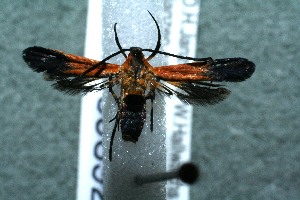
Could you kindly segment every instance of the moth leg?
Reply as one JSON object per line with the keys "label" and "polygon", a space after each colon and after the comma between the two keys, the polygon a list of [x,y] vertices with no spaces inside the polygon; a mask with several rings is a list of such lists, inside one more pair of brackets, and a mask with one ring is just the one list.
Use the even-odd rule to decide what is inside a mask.
{"label": "moth leg", "polygon": [[119,120],[118,113],[120,112],[118,112],[115,117],[114,119],[110,120],[110,122],[115,119],[115,123],[112,133],[110,141],[109,156],[109,161],[112,161],[112,148],[115,135],[117,126],[119,127]]}
{"label": "moth leg", "polygon": [[113,90],[113,88],[112,90],[113,84],[112,78],[110,75],[109,80],[109,92],[111,93],[115,100],[117,104],[118,106],[119,104],[119,99],[116,94]]}
{"label": "moth leg", "polygon": [[[111,122],[115,120],[115,122],[111,137],[110,141],[109,156],[109,161],[112,161],[112,148],[115,135],[117,128],[117,126],[119,131],[119,111],[118,111],[113,119],[112,119],[108,122]],[[112,88],[113,86],[113,81],[111,75],[109,78],[109,91],[113,97],[115,101],[118,106],[119,109],[120,106],[119,99],[115,92],[114,92]]]}
{"label": "moth leg", "polygon": [[145,96],[146,99],[150,99],[151,101],[151,105],[150,120],[150,129],[152,133],[153,131],[153,107],[155,96],[155,94],[154,89],[150,89],[149,93]]}
{"label": "moth leg", "polygon": [[110,121],[109,119],[109,123],[115,120],[116,120],[116,123],[118,121],[117,125],[118,123],[117,128],[118,126],[118,132],[119,130],[119,112],[117,112],[117,113],[114,118],[113,117]]}
{"label": "moth leg", "polygon": [[150,129],[152,133],[153,131],[153,104],[154,98],[151,98],[151,106],[150,119]]}
{"label": "moth leg", "polygon": [[113,84],[114,80],[113,82],[111,75],[109,78],[109,91],[113,97],[115,101],[118,106],[118,111],[115,116],[115,117],[110,120],[109,122],[113,122],[111,121],[116,120],[115,126],[115,130],[117,125],[118,128],[118,132],[119,130],[119,111],[121,110],[120,105],[120,101],[118,97],[114,91],[113,92],[112,86],[113,88]]}

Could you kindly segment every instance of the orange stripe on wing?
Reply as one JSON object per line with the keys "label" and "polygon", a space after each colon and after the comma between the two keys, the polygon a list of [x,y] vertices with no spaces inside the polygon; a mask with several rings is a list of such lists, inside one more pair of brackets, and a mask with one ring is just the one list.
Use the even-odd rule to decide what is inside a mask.
{"label": "orange stripe on wing", "polygon": [[205,63],[201,62],[192,62],[194,63],[189,63],[174,65],[162,66],[153,68],[153,71],[157,77],[167,81],[209,81],[212,79],[209,75],[209,68],[208,70],[209,65]]}
{"label": "orange stripe on wing", "polygon": [[[59,53],[62,53],[67,57],[68,61],[66,64],[69,68],[65,70],[64,71],[65,74],[79,75],[83,73],[90,68],[98,64],[100,62],[99,61],[92,59],[91,59],[84,57],[71,54],[67,54],[62,52]],[[102,77],[107,77],[110,75],[116,74],[119,72],[120,66],[116,64],[115,64],[106,63],[101,65],[95,69],[85,75],[85,76],[90,77],[97,77],[101,78]]]}
{"label": "orange stripe on wing", "polygon": [[[91,77],[100,78],[107,77],[111,75],[116,74],[119,72],[120,66],[115,64],[112,64],[106,63],[100,66],[88,73],[83,76],[87,77]],[[64,70],[63,73],[73,75],[80,75],[84,73],[85,71],[91,67],[93,66],[91,65],[84,64],[78,63],[67,63],[67,65],[72,67],[72,68]]]}

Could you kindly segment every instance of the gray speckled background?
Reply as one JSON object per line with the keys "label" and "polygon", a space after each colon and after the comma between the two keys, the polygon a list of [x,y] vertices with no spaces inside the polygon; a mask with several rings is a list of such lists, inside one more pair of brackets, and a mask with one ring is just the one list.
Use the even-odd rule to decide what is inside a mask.
{"label": "gray speckled background", "polygon": [[83,55],[84,44],[87,2],[70,0],[64,1],[13,1],[5,0],[1,2],[0,15],[0,72],[1,76],[0,83],[0,103],[1,107],[0,120],[0,199],[26,199],[30,200],[37,199],[75,199],[76,191],[76,178],[78,147],[80,103],[80,96],[69,96],[53,89],[50,83],[43,80],[42,75],[31,71],[22,60],[22,50],[30,46],[36,45],[58,49],[80,55]]}
{"label": "gray speckled background", "polygon": [[232,91],[231,96],[223,102],[215,106],[194,109],[194,130],[202,130],[193,133],[193,159],[201,165],[203,173],[202,181],[196,187],[192,188],[192,199],[300,199],[300,193],[300,114],[300,41],[300,1],[270,1],[226,1],[221,2],[211,1],[202,1],[202,8],[200,12],[198,57],[204,57],[211,56],[216,58],[238,56],[245,57],[255,62],[256,70],[252,78],[244,82],[235,84],[227,84]]}
{"label": "gray speckled background", "polygon": [[[241,1],[214,1],[202,0],[199,29],[198,56],[220,58],[242,56],[254,61],[257,66],[254,76],[245,82],[233,84],[227,84],[233,93],[226,101],[214,106],[194,108],[194,128],[193,138],[193,160],[200,165],[203,173],[202,180],[191,188],[191,199],[300,199],[300,136],[299,132],[300,64],[300,5],[298,1]],[[33,73],[22,60],[21,53],[26,47],[36,45],[58,49],[78,55],[83,55],[87,3],[79,0],[49,1],[16,1],[2,0],[0,11],[0,106],[0,199],[75,199],[76,191],[76,184],[80,96],[69,96],[52,89],[49,82],[43,81],[41,74]]]}

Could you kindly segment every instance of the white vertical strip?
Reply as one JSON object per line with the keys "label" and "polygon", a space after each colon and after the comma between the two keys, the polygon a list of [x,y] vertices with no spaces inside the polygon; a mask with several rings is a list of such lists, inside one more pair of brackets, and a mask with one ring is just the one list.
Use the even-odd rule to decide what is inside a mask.
{"label": "white vertical strip", "polygon": [[[82,96],[80,130],[79,153],[78,174],[77,191],[77,200],[102,199],[103,188],[102,171],[103,166],[102,155],[102,132],[103,134],[102,125],[102,111],[100,106],[102,98],[102,92],[95,93],[90,93],[83,97]],[[101,60],[102,48],[102,0],[89,0],[86,32],[85,53],[85,57]]]}
{"label": "white vertical strip", "polygon": [[[197,44],[197,38],[198,16],[200,5],[200,0],[175,0],[173,1],[168,1],[170,10],[167,10],[167,17],[171,17],[170,22],[166,28],[170,30],[165,30],[169,34],[164,49],[166,51],[175,54],[186,56],[195,57],[195,53]],[[166,103],[166,148],[167,154],[166,161],[167,169],[170,170],[179,167],[179,165],[191,159],[191,141],[192,133],[191,129],[192,123],[192,106],[184,104],[175,97],[170,99],[168,98],[165,99]],[[189,200],[189,186],[183,184],[175,179],[167,182],[167,200]],[[173,64],[187,62],[186,60],[183,61],[177,58],[169,57],[168,64]]]}
{"label": "white vertical strip", "polygon": [[[164,124],[161,117],[162,109],[157,109],[155,117],[155,129],[152,134],[149,130],[149,123],[150,117],[148,113],[144,130],[137,144],[130,143],[126,143],[120,139],[121,132],[116,133],[113,150],[113,162],[107,161],[108,148],[113,122],[107,127],[108,121],[112,118],[116,110],[111,108],[116,107],[115,102],[108,96],[105,100],[105,118],[102,120],[102,109],[97,111],[97,108],[101,94],[97,93],[92,93],[84,97],[82,101],[81,129],[80,144],[78,182],[78,188],[77,199],[102,199],[103,195],[103,182],[105,183],[106,194],[105,199],[139,199],[142,197],[148,199],[165,199],[165,195],[164,184],[151,184],[146,186],[140,187],[135,186],[133,182],[133,176],[138,174],[153,173],[156,171],[160,172],[165,170],[164,143]],[[118,32],[121,44],[125,48],[132,46],[140,46],[143,48],[154,48],[157,38],[157,31],[154,23],[148,14],[147,10],[151,11],[162,27],[162,21],[163,1],[120,1],[113,0],[111,1],[105,1],[102,6],[100,1],[89,1],[89,13],[87,27],[86,52],[85,56],[100,60],[98,56],[103,51],[106,56],[113,52],[117,51],[112,28],[114,23],[118,21]],[[104,168],[105,181],[102,181],[102,151],[104,154],[105,165]],[[102,44],[105,48],[101,51],[101,49],[93,49],[89,51],[90,48],[101,48]],[[105,39],[105,45],[100,41],[102,35]],[[105,132],[105,138],[103,141],[100,133]],[[104,23],[101,30],[101,19],[105,19]],[[162,63],[156,59],[156,64],[160,65]],[[105,148],[102,150],[102,140]],[[105,125],[103,131],[103,120]],[[100,11],[104,6],[104,11]],[[124,59],[119,64],[124,63]],[[117,63],[115,59],[112,61]]]}
{"label": "white vertical strip", "polygon": [[[103,171],[104,179],[104,198],[110,200],[127,199],[132,200],[149,199],[161,200],[165,199],[165,183],[158,183],[148,184],[141,186],[134,184],[133,179],[135,175],[151,174],[165,171],[165,124],[163,120],[165,116],[162,104],[158,102],[159,98],[156,97],[154,107],[154,129],[152,133],[150,130],[150,100],[147,100],[147,110],[146,121],[141,135],[136,143],[128,142],[123,141],[121,131],[117,131],[114,139],[112,161],[109,163],[108,159],[104,159],[104,167]],[[119,51],[114,39],[113,25],[117,22],[117,32],[119,37],[120,43],[123,48],[137,47],[154,49],[157,41],[157,29],[153,20],[146,10],[149,10],[153,15],[163,30],[163,0],[111,0],[105,1],[103,9],[104,29],[103,39],[105,54],[109,55],[111,53]],[[104,157],[108,158],[108,154],[109,144],[114,122],[108,123],[108,121],[114,117],[116,113],[116,104],[113,98],[108,94],[104,105],[105,120]],[[152,66],[162,65],[162,61],[155,57],[150,62]],[[126,60],[121,54],[118,59],[112,59],[111,62],[121,64]],[[114,91],[119,97],[119,90],[115,86]],[[147,56],[148,52],[143,53]]]}

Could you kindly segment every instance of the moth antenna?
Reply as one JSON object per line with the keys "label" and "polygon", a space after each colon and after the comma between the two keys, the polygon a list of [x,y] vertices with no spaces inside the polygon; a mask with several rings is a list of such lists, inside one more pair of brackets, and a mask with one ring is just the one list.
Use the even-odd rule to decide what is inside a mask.
{"label": "moth antenna", "polygon": [[204,58],[195,58],[186,56],[182,56],[174,54],[168,53],[169,52],[158,51],[151,49],[142,49],[142,51],[146,51],[155,53],[156,54],[160,54],[168,56],[176,57],[176,58],[188,60],[198,61],[207,62],[212,61],[214,60],[210,57]]}
{"label": "moth antenna", "polygon": [[127,56],[124,51],[121,45],[120,44],[117,33],[116,28],[117,23],[115,23],[114,26],[115,40],[117,45],[119,49],[122,53],[125,58],[127,58]]}
{"label": "moth antenna", "polygon": [[101,61],[97,63],[83,72],[83,73],[79,75],[73,79],[74,81],[79,79],[83,77],[90,72],[97,68],[106,63],[106,61],[120,54],[120,53],[124,53],[126,51],[130,51],[130,49],[123,49],[110,55],[105,58]]}
{"label": "moth antenna", "polygon": [[152,59],[157,53],[161,46],[161,34],[160,29],[158,23],[154,17],[150,12],[150,11],[147,10],[150,15],[154,21],[156,25],[158,32],[158,37],[155,49],[153,51],[150,56],[146,59],[148,61]]}

